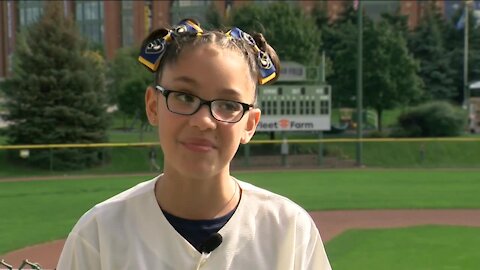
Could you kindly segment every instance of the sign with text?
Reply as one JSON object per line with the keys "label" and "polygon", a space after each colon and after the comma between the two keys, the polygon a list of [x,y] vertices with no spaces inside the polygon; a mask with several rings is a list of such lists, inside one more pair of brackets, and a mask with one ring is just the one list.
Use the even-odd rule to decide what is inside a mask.
{"label": "sign with text", "polygon": [[307,79],[306,72],[306,67],[303,65],[295,62],[287,61],[282,61],[281,65],[280,74],[278,81],[281,82],[287,81],[302,82],[306,80]]}
{"label": "sign with text", "polygon": [[260,87],[257,102],[262,112],[260,122],[257,128],[258,131],[311,131],[330,130],[331,104],[331,87],[328,85],[278,85],[264,86]]}
{"label": "sign with text", "polygon": [[257,127],[257,131],[311,131],[326,130],[330,130],[330,118],[325,116],[262,116],[259,123]]}

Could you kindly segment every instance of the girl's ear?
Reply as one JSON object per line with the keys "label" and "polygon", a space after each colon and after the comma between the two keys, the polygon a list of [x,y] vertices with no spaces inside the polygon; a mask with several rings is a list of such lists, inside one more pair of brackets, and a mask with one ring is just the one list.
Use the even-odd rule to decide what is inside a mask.
{"label": "girl's ear", "polygon": [[149,123],[153,126],[156,126],[158,122],[157,109],[157,95],[155,90],[152,86],[148,86],[146,90],[145,97],[146,112]]}
{"label": "girl's ear", "polygon": [[246,144],[250,141],[253,136],[255,132],[260,119],[261,113],[260,109],[256,108],[252,109],[248,112],[248,118],[246,126],[240,141],[241,144]]}

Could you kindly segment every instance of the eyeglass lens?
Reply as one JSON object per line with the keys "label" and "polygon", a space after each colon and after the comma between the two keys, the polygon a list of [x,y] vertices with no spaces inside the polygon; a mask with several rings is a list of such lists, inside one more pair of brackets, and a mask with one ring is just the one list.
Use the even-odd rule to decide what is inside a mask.
{"label": "eyeglass lens", "polygon": [[205,104],[209,105],[212,116],[216,119],[220,121],[229,122],[235,122],[239,121],[242,117],[244,113],[244,109],[242,104],[234,101],[222,100],[216,100],[208,102],[208,101],[204,102],[199,98],[195,96],[181,92],[171,91],[167,97],[167,106],[169,110],[175,113],[186,115],[190,115],[194,113],[199,110],[201,105]]}

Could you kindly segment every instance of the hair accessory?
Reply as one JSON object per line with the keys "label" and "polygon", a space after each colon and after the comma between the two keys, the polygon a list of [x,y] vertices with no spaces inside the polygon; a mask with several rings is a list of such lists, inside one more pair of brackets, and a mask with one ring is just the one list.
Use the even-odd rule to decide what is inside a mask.
{"label": "hair accessory", "polygon": [[198,23],[190,19],[186,19],[181,21],[178,25],[173,28],[173,30],[167,29],[161,29],[152,33],[150,39],[151,41],[147,42],[142,46],[138,60],[141,63],[146,66],[149,70],[153,72],[157,71],[160,61],[165,52],[168,45],[174,38],[179,36],[188,34],[198,36],[202,34],[203,32]]}
{"label": "hair accessory", "polygon": [[234,27],[226,33],[227,37],[235,39],[245,40],[249,44],[251,45],[254,50],[257,54],[257,63],[259,67],[261,77],[259,79],[259,84],[263,85],[275,78],[276,74],[276,70],[272,60],[268,54],[260,49],[256,43],[252,36],[245,32],[244,32],[238,28]]}

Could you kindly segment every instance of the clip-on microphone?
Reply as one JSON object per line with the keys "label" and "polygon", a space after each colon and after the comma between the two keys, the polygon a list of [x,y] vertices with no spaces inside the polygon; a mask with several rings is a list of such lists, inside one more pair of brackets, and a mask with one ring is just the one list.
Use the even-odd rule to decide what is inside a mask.
{"label": "clip-on microphone", "polygon": [[210,255],[212,251],[216,249],[222,242],[223,241],[223,237],[218,233],[213,233],[215,234],[210,235],[208,239],[200,246],[201,256],[196,268],[198,270],[199,270],[201,266],[206,260]]}

